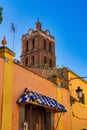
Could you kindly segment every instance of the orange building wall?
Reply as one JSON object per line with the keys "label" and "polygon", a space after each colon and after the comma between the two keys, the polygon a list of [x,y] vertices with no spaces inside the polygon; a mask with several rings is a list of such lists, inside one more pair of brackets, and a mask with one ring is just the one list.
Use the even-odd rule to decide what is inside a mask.
{"label": "orange building wall", "polygon": [[3,85],[3,73],[4,65],[4,61],[1,57],[0,60],[0,127],[1,125],[1,121],[2,109],[2,97]]}
{"label": "orange building wall", "polygon": [[13,88],[13,102],[12,107],[13,105],[13,109],[12,112],[13,110],[12,126],[12,130],[18,130],[19,122],[19,107],[16,103],[16,102],[19,97],[24,91],[25,88],[27,88],[33,91],[44,95],[49,96],[55,99],[57,99],[56,94],[56,85],[40,76],[35,74],[32,72],[27,70],[22,67],[18,66],[19,65],[14,64],[14,72],[12,73],[14,73],[13,77],[14,75]]}

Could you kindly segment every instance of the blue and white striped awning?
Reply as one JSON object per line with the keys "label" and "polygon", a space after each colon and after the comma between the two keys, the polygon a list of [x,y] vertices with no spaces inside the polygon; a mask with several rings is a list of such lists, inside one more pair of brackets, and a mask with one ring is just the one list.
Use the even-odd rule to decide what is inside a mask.
{"label": "blue and white striped awning", "polygon": [[27,103],[25,104],[32,103],[36,102],[44,107],[46,107],[55,111],[61,112],[65,112],[68,110],[61,104],[60,104],[54,99],[41,94],[39,94],[35,92],[30,91],[26,88],[24,92],[17,101],[18,104],[23,103]]}

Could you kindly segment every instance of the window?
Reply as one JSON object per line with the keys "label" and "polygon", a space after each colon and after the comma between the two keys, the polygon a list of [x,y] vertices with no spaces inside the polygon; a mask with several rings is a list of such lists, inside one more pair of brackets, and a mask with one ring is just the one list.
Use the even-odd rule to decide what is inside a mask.
{"label": "window", "polygon": [[47,59],[45,55],[44,57],[44,65],[48,64],[47,63]]}
{"label": "window", "polygon": [[35,49],[35,39],[33,39],[32,42],[32,49]]}
{"label": "window", "polygon": [[46,50],[46,40],[44,38],[44,50]]}
{"label": "window", "polygon": [[28,51],[28,39],[26,42],[26,51]]}
{"label": "window", "polygon": [[51,42],[49,42],[49,52],[51,52]]}
{"label": "window", "polygon": [[32,56],[32,65],[34,65],[34,56]]}
{"label": "window", "polygon": [[50,58],[49,63],[49,67],[52,67],[52,60]]}
{"label": "window", "polygon": [[25,58],[25,64],[27,67],[28,63],[28,58]]}

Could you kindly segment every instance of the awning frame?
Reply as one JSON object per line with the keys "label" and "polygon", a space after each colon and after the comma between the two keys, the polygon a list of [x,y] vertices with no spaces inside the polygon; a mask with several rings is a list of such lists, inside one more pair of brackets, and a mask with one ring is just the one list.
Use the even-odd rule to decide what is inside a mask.
{"label": "awning frame", "polygon": [[[17,104],[33,104],[33,105],[37,105],[45,108],[55,112],[67,112],[67,109],[63,105],[58,103],[55,99],[46,96],[41,94],[39,94],[35,92],[29,91],[28,88],[25,88],[25,90],[23,94],[20,96],[20,98],[17,100]],[[50,99],[50,103],[49,104],[51,103],[51,100],[54,101],[54,103],[57,103],[57,106],[54,107],[53,106],[45,105],[45,104],[40,103],[42,101],[40,100],[40,102],[38,101],[38,98],[36,100],[33,100],[33,101],[31,100],[31,101],[27,101],[27,98],[28,100],[30,99],[30,95],[32,98],[33,94],[35,94],[34,96],[36,95],[37,97],[39,95],[41,96],[41,98],[44,98],[44,97],[47,98],[47,100]],[[23,100],[25,100],[23,101]],[[32,95],[31,94],[32,94]],[[29,99],[28,98],[29,98]],[[53,102],[52,103],[53,103]],[[59,108],[58,108],[59,107]]]}

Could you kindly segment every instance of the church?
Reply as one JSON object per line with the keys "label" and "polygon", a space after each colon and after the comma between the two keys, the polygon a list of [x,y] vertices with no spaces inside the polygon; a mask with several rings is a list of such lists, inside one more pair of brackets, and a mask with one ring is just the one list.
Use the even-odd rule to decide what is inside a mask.
{"label": "church", "polygon": [[22,39],[21,58],[19,63],[19,61],[14,59],[15,55],[15,53],[7,47],[6,43],[6,39],[5,36],[2,42],[2,46],[0,46],[0,130],[47,130],[66,130],[64,129],[71,130],[87,130],[87,82],[80,77],[69,69],[65,67],[61,68],[57,68],[56,66],[55,45],[55,38],[53,37],[48,29],[44,30],[42,28],[42,24],[38,21],[37,20],[35,30],[31,28],[31,29],[28,30],[27,34],[22,35]]}

